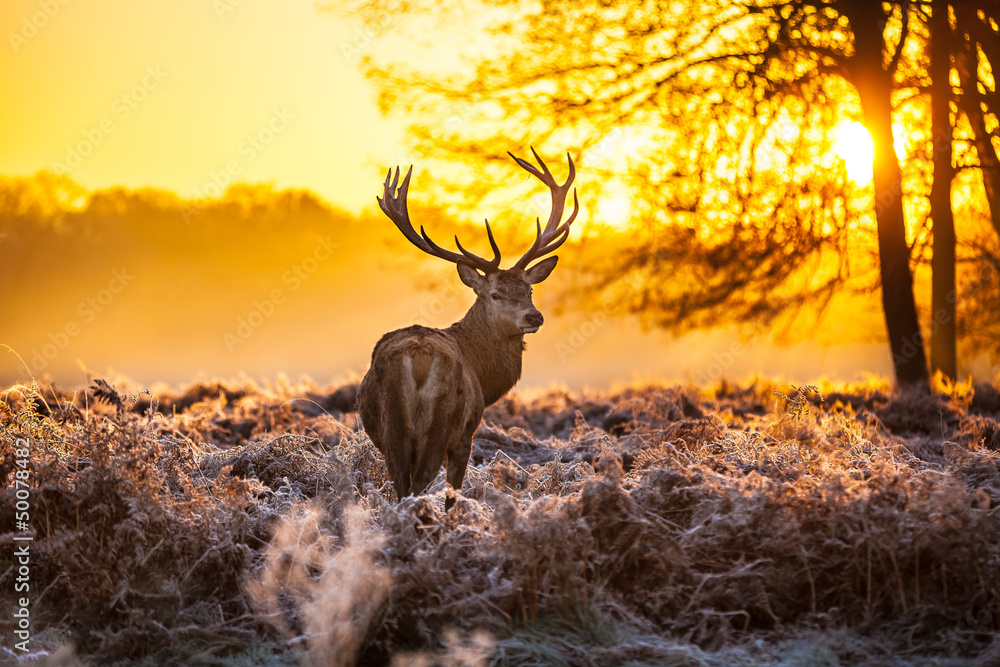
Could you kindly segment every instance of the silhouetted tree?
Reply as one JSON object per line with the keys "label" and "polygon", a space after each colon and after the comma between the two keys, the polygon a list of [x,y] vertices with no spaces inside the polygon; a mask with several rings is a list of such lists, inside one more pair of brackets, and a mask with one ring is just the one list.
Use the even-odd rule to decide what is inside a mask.
{"label": "silhouetted tree", "polygon": [[995,120],[1000,112],[1000,103],[995,78],[1000,62],[1000,5],[990,0],[973,0],[950,4],[953,20],[950,49],[958,87],[949,87],[954,108],[956,150],[955,163],[959,170],[973,169],[982,182],[984,207],[964,206],[962,224],[979,217],[985,224],[979,226],[988,230],[990,223],[996,234],[980,233],[960,245],[959,262],[965,266],[964,277],[957,289],[962,296],[956,321],[968,352],[986,351],[995,353],[1000,335],[1000,157],[1000,129]]}
{"label": "silhouetted tree", "polygon": [[[848,80],[854,84],[860,99],[865,124],[874,139],[875,153],[873,171],[873,182],[878,231],[882,300],[897,381],[902,384],[913,384],[927,381],[928,373],[914,297],[900,184],[902,176],[893,143],[891,94],[895,67],[899,60],[894,55],[888,66],[884,65],[886,46],[886,18],[880,4],[861,0],[846,0],[837,4],[837,8],[848,18],[853,36],[853,54],[843,59]],[[896,54],[901,54],[905,42],[901,35],[896,46]]]}
{"label": "silhouetted tree", "polygon": [[948,2],[941,0],[931,2],[930,33],[930,58],[933,171],[933,183],[930,195],[930,213],[933,221],[931,359],[932,370],[939,371],[951,378],[957,377],[956,312],[956,238],[951,199],[951,188],[954,175],[953,158],[953,127],[950,107],[953,99],[950,77],[954,41],[948,15]]}
{"label": "silhouetted tree", "polygon": [[961,112],[967,119],[971,133],[970,140],[976,152],[968,164],[980,167],[992,224],[1000,236],[1000,134],[1000,126],[994,121],[988,124],[987,117],[1000,114],[1000,96],[994,78],[1000,63],[1000,6],[991,0],[971,0],[951,4],[956,28],[952,49],[962,91],[956,101]]}
{"label": "silhouetted tree", "polygon": [[[883,4],[862,0],[759,2],[648,3],[640,6],[552,0],[495,28],[498,55],[478,56],[476,71],[442,75],[368,61],[368,72],[383,85],[382,106],[418,114],[413,129],[417,150],[429,158],[461,156],[484,167],[468,176],[448,180],[464,194],[483,194],[503,150],[484,147],[529,143],[577,147],[606,187],[623,183],[633,195],[635,235],[610,261],[595,264],[588,293],[608,296],[621,308],[675,331],[739,320],[769,325],[809,303],[823,307],[839,289],[867,290],[881,283],[882,305],[897,378],[901,384],[925,383],[929,374],[915,301],[903,200],[903,174],[893,148],[894,97],[912,19],[927,43],[928,22],[910,15],[929,3]],[[861,115],[876,144],[872,197],[866,204],[830,159],[830,131],[840,118]],[[870,280],[872,261],[864,241],[873,235],[878,248],[876,282]],[[938,263],[948,257],[945,215],[940,220]],[[359,7],[372,18],[385,9],[384,3],[366,2]],[[977,36],[991,24],[974,11]],[[951,178],[945,174],[934,193],[936,202]],[[514,10],[518,4],[499,1],[488,6]],[[424,12],[403,2],[396,11]],[[629,160],[617,160],[616,149],[629,152]],[[458,118],[451,131],[441,121]],[[919,73],[925,64],[908,65]],[[869,224],[872,208],[878,225]]]}

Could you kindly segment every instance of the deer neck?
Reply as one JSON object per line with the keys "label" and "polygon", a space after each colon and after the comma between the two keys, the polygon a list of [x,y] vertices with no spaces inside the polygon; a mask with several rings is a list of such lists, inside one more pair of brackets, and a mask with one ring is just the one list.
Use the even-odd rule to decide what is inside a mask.
{"label": "deer neck", "polygon": [[485,308],[478,299],[464,317],[449,328],[469,366],[478,379],[482,390],[485,405],[491,405],[513,387],[520,377],[522,368],[522,355],[524,348],[523,333],[512,336],[502,334],[491,327],[486,316]]}

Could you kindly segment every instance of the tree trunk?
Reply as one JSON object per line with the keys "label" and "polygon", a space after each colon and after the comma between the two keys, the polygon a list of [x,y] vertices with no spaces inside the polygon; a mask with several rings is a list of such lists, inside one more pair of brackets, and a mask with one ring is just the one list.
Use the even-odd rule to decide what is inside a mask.
{"label": "tree trunk", "polygon": [[902,181],[900,169],[893,147],[891,94],[893,77],[883,66],[883,28],[887,20],[880,4],[865,0],[855,0],[840,5],[850,21],[855,40],[855,54],[849,63],[851,79],[858,91],[865,123],[873,137],[875,148],[873,171],[874,198],[877,223],[883,307],[897,384],[901,386],[927,384],[929,378],[924,348],[914,300],[912,275],[909,264],[910,251],[906,241],[902,197]]}
{"label": "tree trunk", "polygon": [[952,162],[952,128],[950,116],[951,85],[949,79],[951,66],[950,55],[951,29],[948,18],[947,0],[934,0],[932,6],[930,55],[933,168],[933,181],[930,197],[930,213],[933,223],[931,354],[931,368],[954,380],[957,375],[956,326],[955,254],[956,239],[951,201],[951,186],[954,173]]}
{"label": "tree trunk", "polygon": [[981,103],[982,98],[975,90],[975,80],[963,82],[964,90],[959,99],[959,103],[969,120],[972,130],[972,142],[976,149],[986,197],[987,208],[994,228],[1000,236],[1000,164],[989,133],[986,129]]}
{"label": "tree trunk", "polygon": [[959,40],[957,35],[952,35],[957,60],[955,64],[961,80],[962,93],[957,99],[959,106],[968,118],[972,131],[972,142],[977,152],[989,213],[994,228],[1000,236],[1000,161],[990,133],[986,128],[983,106],[996,113],[998,99],[995,90],[979,89],[978,70],[982,57],[990,62],[995,77],[1000,59],[1000,39],[990,26],[988,17],[996,11],[986,12],[981,18],[979,13],[988,7],[989,3],[974,3],[957,3],[952,6],[963,39]]}

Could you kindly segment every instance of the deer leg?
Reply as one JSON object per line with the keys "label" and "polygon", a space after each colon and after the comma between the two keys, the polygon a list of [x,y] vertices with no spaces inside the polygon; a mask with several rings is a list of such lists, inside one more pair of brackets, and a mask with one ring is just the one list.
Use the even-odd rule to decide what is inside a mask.
{"label": "deer leg", "polygon": [[[461,493],[465,474],[471,453],[473,435],[478,425],[474,423],[471,427],[467,426],[449,448],[447,455],[447,481],[455,493]],[[445,505],[446,510],[450,510],[455,501],[454,495],[450,494],[446,497]]]}
{"label": "deer leg", "polygon": [[393,485],[396,491],[398,500],[402,500],[406,496],[410,495],[410,479],[407,470],[393,470],[391,474]]}
{"label": "deer leg", "polygon": [[366,429],[370,438],[375,446],[384,455],[388,475],[396,492],[398,501],[411,494],[411,472],[413,468],[411,457],[413,446],[402,422],[394,420],[388,421],[381,423],[381,428]]}
{"label": "deer leg", "polygon": [[410,490],[410,482],[409,467],[406,461],[398,461],[392,455],[391,451],[382,447],[380,442],[371,437],[373,442],[385,458],[388,475],[392,483],[397,495],[397,499],[401,500],[409,494]]}
{"label": "deer leg", "polygon": [[412,490],[415,495],[423,493],[426,489],[432,483],[440,468],[441,464],[440,458],[432,457],[427,457],[420,464],[414,474],[412,480]]}

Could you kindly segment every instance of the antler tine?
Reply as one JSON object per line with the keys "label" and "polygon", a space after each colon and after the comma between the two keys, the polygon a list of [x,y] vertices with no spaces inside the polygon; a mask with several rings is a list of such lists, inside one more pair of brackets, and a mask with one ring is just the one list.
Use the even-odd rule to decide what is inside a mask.
{"label": "antler tine", "polygon": [[550,239],[545,246],[537,249],[534,256],[541,257],[551,253],[558,249],[568,238],[571,225],[579,212],[579,205],[576,192],[574,189],[574,210],[568,219],[554,231],[548,238]]}
{"label": "antler tine", "polygon": [[460,244],[456,235],[455,240],[461,254],[443,249],[430,239],[422,225],[418,236],[409,218],[406,199],[412,171],[412,165],[398,188],[400,170],[397,166],[394,179],[390,168],[385,181],[382,198],[376,198],[382,211],[395,225],[408,241],[426,253],[457,264],[466,264],[486,273],[497,270],[501,259],[499,250],[487,220],[486,224],[488,237],[494,254],[493,260],[489,261],[466,250]]}
{"label": "antler tine", "polygon": [[565,207],[566,198],[576,174],[572,157],[567,153],[569,172],[567,179],[562,185],[558,184],[548,168],[532,146],[531,151],[540,166],[541,170],[526,161],[508,153],[520,166],[543,182],[551,190],[552,206],[549,218],[543,231],[540,224],[540,219],[536,221],[536,237],[530,248],[514,265],[524,270],[531,261],[552,252],[560,247],[568,237],[570,226],[579,212],[579,204],[575,188],[574,192],[574,211],[564,223],[560,224]]}
{"label": "antler tine", "polygon": [[[489,242],[492,250],[494,254],[494,258],[488,264],[491,271],[498,269],[501,259],[501,253],[496,243],[490,226],[488,220],[484,218],[486,228]],[[472,261],[484,261],[484,259],[466,250],[461,244],[456,234],[455,241],[457,246],[461,253]]]}

